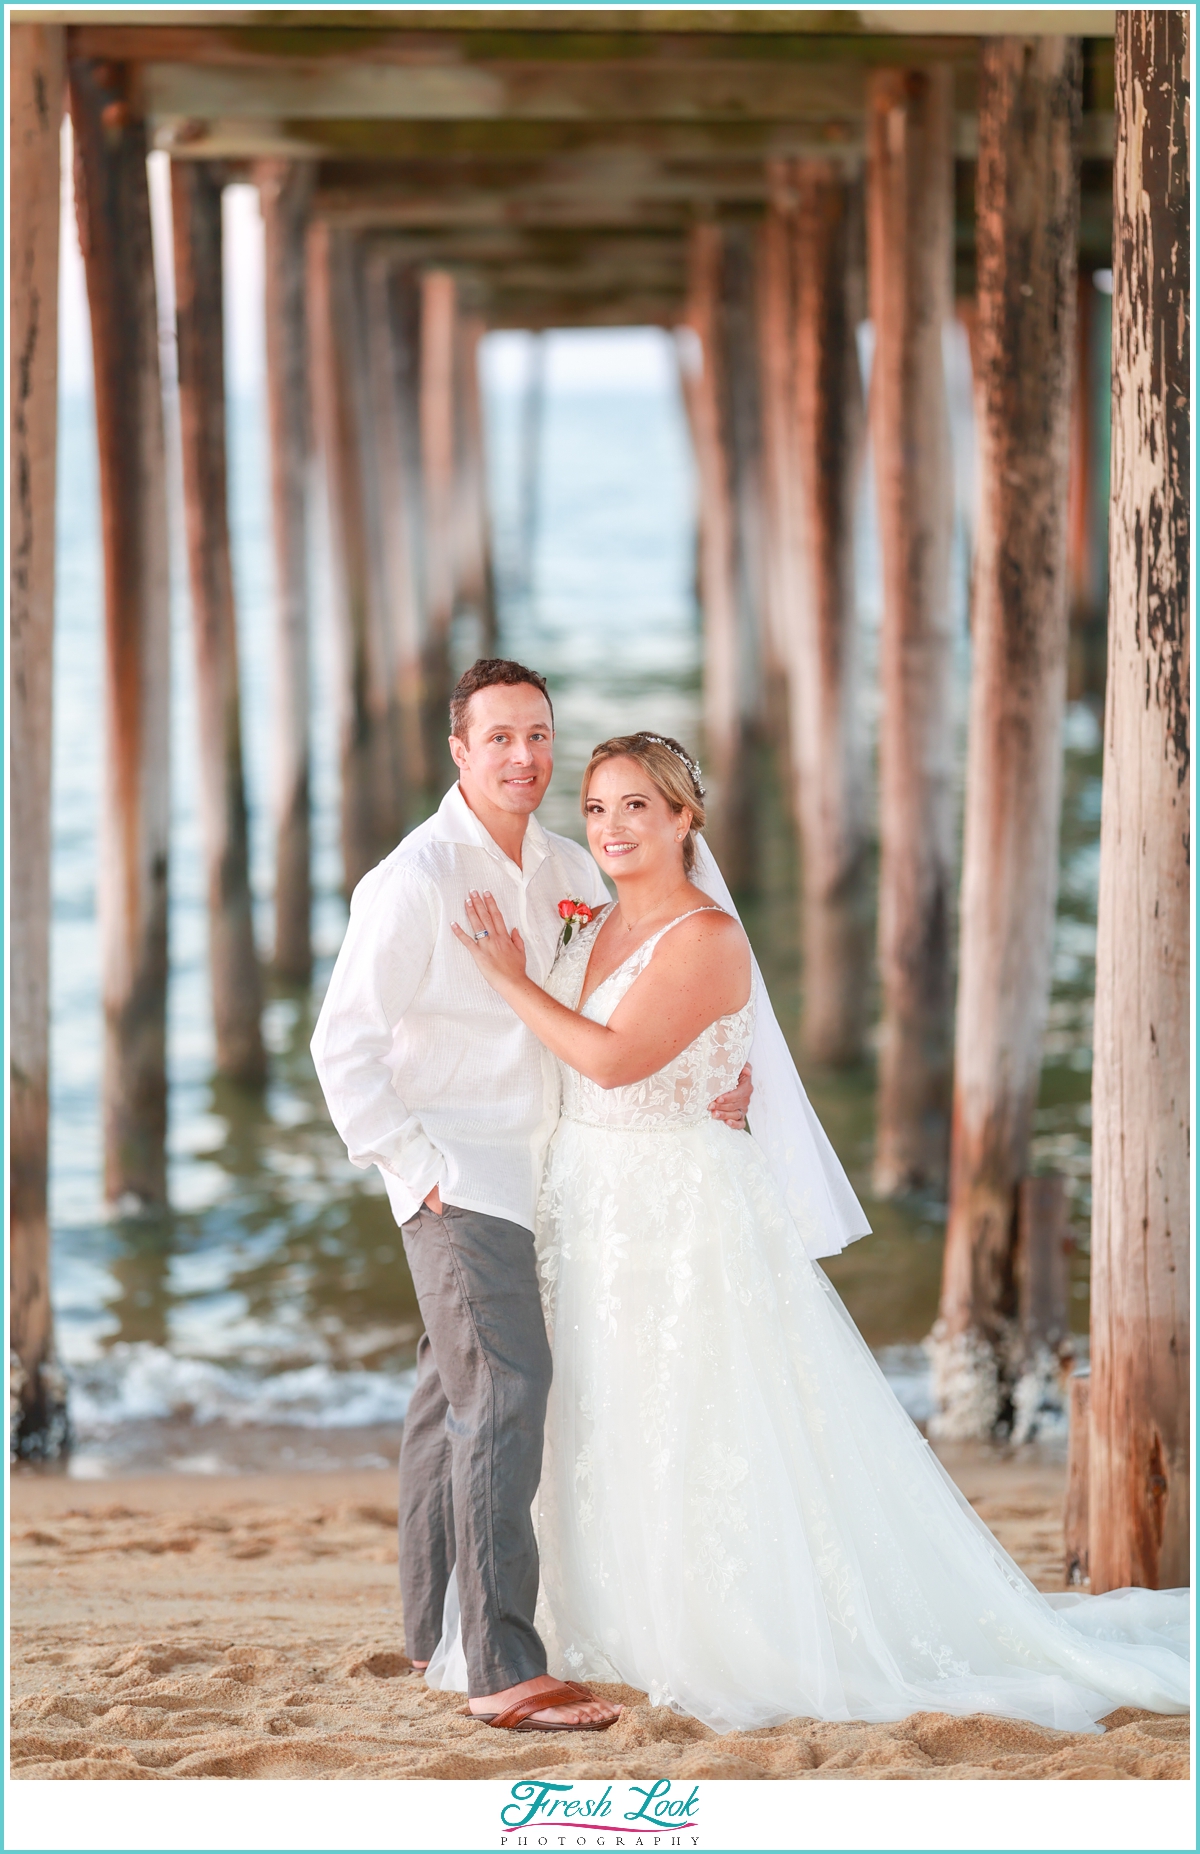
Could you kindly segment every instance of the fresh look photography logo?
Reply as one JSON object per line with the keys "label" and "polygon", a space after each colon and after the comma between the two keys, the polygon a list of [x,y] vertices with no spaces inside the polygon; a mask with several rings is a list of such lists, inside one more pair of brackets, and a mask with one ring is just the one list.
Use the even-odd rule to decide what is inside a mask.
{"label": "fresh look photography logo", "polygon": [[699,1830],[700,1798],[698,1784],[675,1783],[665,1778],[640,1783],[577,1783],[528,1778],[513,1784],[500,1809],[500,1845],[507,1849],[536,1848],[695,1849],[701,1846]]}

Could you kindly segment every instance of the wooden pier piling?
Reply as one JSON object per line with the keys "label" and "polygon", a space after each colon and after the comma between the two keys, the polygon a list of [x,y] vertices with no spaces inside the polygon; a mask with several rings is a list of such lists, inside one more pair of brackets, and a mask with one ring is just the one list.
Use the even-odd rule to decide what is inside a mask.
{"label": "wooden pier piling", "polygon": [[875,339],[870,400],[883,585],[880,666],[878,947],[882,1002],[875,1168],[876,1192],[889,1196],[944,1183],[948,1151],[953,998],[954,854],[952,635],[949,566],[953,513],[951,442],[942,342],[953,308],[953,75],[948,66],[875,72],[868,83],[868,207],[870,304]]}
{"label": "wooden pier piling", "polygon": [[1110,600],[1093,1083],[1092,1370],[1089,1550],[1092,1589],[1181,1586],[1189,1580],[1189,1238],[1191,1163],[1189,1148],[1190,708],[1190,260],[1189,13],[1130,9],[1116,21],[1117,150],[1114,171],[1113,465],[1110,522]]}
{"label": "wooden pier piling", "polygon": [[100,901],[105,1029],[103,1096],[105,1190],[109,1201],[131,1208],[165,1201],[167,924],[167,883],[170,798],[170,631],[166,472],[144,123],[137,114],[128,67],[100,60],[69,58],[69,90],[75,153],[75,198],[91,319],[105,590],[107,760],[102,815]]}
{"label": "wooden pier piling", "polygon": [[366,322],[372,400],[371,428],[378,496],[385,608],[383,615],[389,666],[388,711],[400,789],[400,830],[425,812],[435,782],[432,769],[438,762],[438,743],[431,739],[423,702],[424,584],[423,494],[419,418],[419,377],[421,290],[419,274],[380,245],[368,251],[365,270]]}
{"label": "wooden pier piling", "polygon": [[1088,1369],[1073,1373],[1068,1382],[1068,1451],[1067,1484],[1064,1505],[1064,1578],[1068,1589],[1088,1583],[1090,1574],[1089,1557],[1090,1379]]}
{"label": "wooden pier piling", "polygon": [[777,607],[771,638],[787,675],[791,752],[802,848],[803,1044],[811,1061],[841,1065],[861,1058],[866,1031],[871,953],[867,883],[866,732],[863,725],[854,556],[854,519],[864,436],[863,396],[856,337],[864,306],[862,179],[841,162],[806,160],[780,165],[775,207],[765,228],[763,282],[764,426],[773,492],[768,502],[772,598]]}
{"label": "wooden pier piling", "polygon": [[10,694],[9,814],[10,824],[10,1081],[9,1144],[12,1445],[20,1456],[47,1459],[61,1454],[68,1440],[65,1393],[54,1355],[47,1210],[52,759],[60,145],[65,79],[63,27],[12,21],[9,52],[10,304],[9,442],[10,462]]}
{"label": "wooden pier piling", "polygon": [[457,324],[456,371],[457,516],[459,531],[458,599],[477,622],[479,655],[494,655],[497,621],[488,506],[488,495],[480,373],[480,348],[487,324],[478,312],[460,313]]}
{"label": "wooden pier piling", "polygon": [[196,672],[200,806],[207,867],[209,955],[217,1073],[252,1086],[265,1080],[266,1062],[261,1030],[262,979],[255,943],[249,872],[248,826],[242,751],[238,648],[228,517],[222,282],[222,170],[204,161],[173,161],[171,172],[180,418],[186,535]]}
{"label": "wooden pier piling", "polygon": [[315,169],[311,163],[271,159],[254,167],[264,227],[267,406],[271,453],[272,524],[275,576],[275,669],[272,797],[275,841],[275,920],[273,966],[280,978],[305,983],[312,971],[311,904],[310,678],[307,491],[311,444],[307,323],[305,295],[305,247]]}
{"label": "wooden pier piling", "polygon": [[427,715],[427,736],[434,756],[430,773],[443,791],[456,776],[446,743],[449,731],[448,706],[452,685],[450,648],[457,573],[455,398],[458,307],[455,278],[444,270],[427,271],[422,281],[420,424],[424,512],[426,625],[423,700]]}
{"label": "wooden pier piling", "polygon": [[1063,1376],[1075,1353],[1069,1337],[1069,1236],[1065,1178],[1056,1173],[1022,1178],[1017,1188],[1017,1214],[1013,1266],[1016,1330],[1007,1357],[1011,1407],[1010,1433],[1014,1441],[1033,1440],[1049,1420],[1060,1420],[1063,1408]]}
{"label": "wooden pier piling", "polygon": [[705,640],[704,713],[706,768],[710,785],[708,840],[733,891],[750,887],[756,871],[751,757],[761,709],[759,666],[763,639],[764,572],[762,485],[762,448],[758,335],[756,226],[708,223],[693,228],[689,256],[690,289],[688,319],[700,342],[703,369],[692,390],[700,497],[700,581]]}
{"label": "wooden pier piling", "polygon": [[313,224],[309,241],[309,299],[314,400],[329,502],[339,651],[339,675],[342,853],[346,893],[394,846],[402,830],[402,792],[390,708],[390,667],[380,601],[383,572],[378,523],[375,518],[374,434],[368,424],[371,386],[360,258],[352,232],[320,222]]}
{"label": "wooden pier piling", "polygon": [[1026,1169],[1049,992],[1057,872],[1067,640],[1066,530],[1069,432],[1074,346],[1081,59],[1078,40],[991,39],[982,51],[977,199],[978,329],[981,502],[975,583],[949,1214],[935,1365],[940,1404],[930,1432],[950,1438],[987,1434],[1008,1406],[1017,1182]]}
{"label": "wooden pier piling", "polygon": [[517,544],[516,578],[521,592],[527,600],[532,593],[540,510],[540,484],[545,401],[546,342],[545,331],[530,330],[520,409],[519,433]]}

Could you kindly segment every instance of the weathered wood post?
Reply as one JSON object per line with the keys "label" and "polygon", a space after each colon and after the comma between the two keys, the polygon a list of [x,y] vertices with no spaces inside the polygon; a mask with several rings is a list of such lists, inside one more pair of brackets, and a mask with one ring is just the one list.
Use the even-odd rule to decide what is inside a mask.
{"label": "weathered wood post", "polygon": [[1067,638],[1066,533],[1069,428],[1074,336],[1081,58],[1078,40],[995,38],[984,43],[980,79],[980,143],[977,188],[979,306],[977,408],[982,493],[975,574],[949,1218],[935,1356],[936,1413],[930,1432],[947,1437],[983,1436],[1010,1420],[1013,1390],[1014,1252],[1017,1182],[1026,1170],[1048,998],[1057,870]]}
{"label": "weathered wood post", "polygon": [[794,163],[795,423],[802,589],[788,638],[792,648],[790,684],[804,883],[804,1042],[811,1059],[831,1063],[852,1063],[863,1054],[872,952],[867,877],[867,742],[862,720],[854,549],[854,518],[865,423],[856,331],[864,309],[863,203],[861,177],[832,162],[804,160]]}
{"label": "weathered wood post", "polygon": [[1083,1370],[1073,1374],[1068,1383],[1068,1459],[1067,1486],[1064,1503],[1064,1576],[1067,1587],[1076,1587],[1089,1581],[1089,1548],[1090,1370]]}
{"label": "weathered wood post", "polygon": [[65,79],[63,27],[14,21],[9,29],[10,349],[9,428],[10,476],[10,1017],[10,1247],[11,1445],[17,1455],[46,1459],[60,1455],[68,1441],[65,1387],[54,1357],[47,1212],[52,718],[54,615],[60,137]]}
{"label": "weathered wood post", "polygon": [[1114,173],[1113,462],[1110,525],[1110,607],[1093,1080],[1092,1389],[1089,1547],[1092,1589],[1182,1586],[1189,1578],[1189,1070],[1190,722],[1189,17],[1184,11],[1130,10],[1116,15],[1117,152]]}
{"label": "weathered wood post", "polygon": [[458,318],[455,362],[457,517],[459,532],[458,596],[464,607],[475,615],[479,628],[481,656],[492,655],[496,640],[495,594],[491,550],[482,399],[479,372],[479,350],[487,325],[478,313],[462,313]]}
{"label": "weathered wood post", "polygon": [[261,1031],[262,979],[255,945],[248,861],[248,827],[242,753],[238,649],[229,534],[223,336],[222,171],[209,162],[172,161],[171,184],[177,326],[178,380],[186,536],[195,656],[201,814],[207,866],[209,958],[218,1073],[254,1085],[265,1079],[266,1063]]}
{"label": "weathered wood post", "polygon": [[1017,1188],[1017,1225],[1013,1264],[1016,1310],[1016,1333],[1008,1358],[1012,1381],[1012,1438],[1017,1441],[1034,1439],[1048,1416],[1061,1417],[1063,1373],[1073,1354],[1068,1335],[1069,1307],[1068,1235],[1066,1181],[1060,1174],[1023,1177]]}
{"label": "weathered wood post", "polygon": [[527,598],[531,595],[540,509],[539,493],[544,419],[546,341],[544,331],[536,330],[530,334],[520,411],[519,434],[517,539],[518,543],[517,578],[521,593]]}
{"label": "weathered wood post", "polygon": [[1095,488],[1092,386],[1090,364],[1093,286],[1090,278],[1078,277],[1075,336],[1076,354],[1070,432],[1070,459],[1067,539],[1069,612],[1073,630],[1088,623],[1094,615],[1093,523],[1092,516]]}
{"label": "weathered wood post", "polygon": [[[759,277],[759,352],[762,377],[762,477],[764,536],[764,660],[768,701],[774,708],[780,686],[787,693],[787,633],[795,631],[802,589],[803,547],[799,536],[800,502],[796,452],[795,360],[796,278],[794,216],[796,199],[791,180],[792,162],[783,159],[767,162],[769,204],[760,232]],[[693,443],[692,380],[676,344],[681,390]],[[786,722],[784,728],[795,806],[799,805],[799,788],[795,775],[796,743]]]}
{"label": "weathered wood post", "polygon": [[308,354],[305,296],[305,245],[315,170],[312,163],[271,159],[256,164],[255,173],[264,225],[266,358],[275,577],[273,796],[275,840],[275,904],[274,969],[283,979],[304,983],[311,976],[310,673],[307,549],[307,486],[310,449]]}
{"label": "weathered wood post", "polygon": [[144,124],[135,113],[127,67],[74,58],[68,64],[75,155],[75,197],[91,318],[105,580],[107,762],[102,820],[100,897],[105,1033],[103,1096],[106,1195],[117,1204],[155,1204],[165,1201],[167,922],[169,804],[170,632],[166,473]]}
{"label": "weathered wood post", "polygon": [[384,623],[389,654],[389,722],[400,776],[404,814],[400,824],[412,822],[419,794],[428,799],[434,783],[431,767],[437,763],[435,743],[427,741],[422,696],[424,615],[421,457],[419,422],[420,283],[417,273],[380,245],[368,252],[365,275],[375,472],[378,485],[385,606]]}
{"label": "weathered wood post", "polygon": [[750,885],[756,868],[751,755],[761,709],[760,664],[763,622],[763,523],[761,465],[762,442],[756,292],[757,257],[754,225],[702,223],[693,229],[689,252],[690,284],[689,321],[701,344],[702,372],[693,389],[700,498],[700,577],[705,633],[704,708],[706,768],[712,791],[708,837],[726,879],[735,891]]}
{"label": "weathered wood post", "polygon": [[456,279],[444,270],[427,271],[422,280],[420,423],[426,546],[425,558],[426,628],[423,691],[427,717],[426,736],[436,754],[431,771],[443,790],[455,773],[445,742],[449,732],[448,703],[452,685],[450,651],[458,555],[455,510],[456,496],[455,387],[458,308]]}
{"label": "weathered wood post", "polygon": [[870,404],[882,571],[878,944],[882,997],[875,1186],[885,1196],[944,1182],[948,1152],[953,993],[953,869],[954,851],[952,637],[949,566],[953,518],[951,440],[941,340],[953,310],[953,80],[948,66],[873,73],[868,90],[868,203],[870,308],[875,335]]}
{"label": "weathered wood post", "polygon": [[379,596],[381,573],[374,505],[373,435],[368,424],[370,373],[359,256],[352,233],[317,221],[309,234],[309,298],[314,401],[329,499],[339,653],[342,852],[346,893],[395,845],[402,828],[402,796],[389,711],[389,659]]}

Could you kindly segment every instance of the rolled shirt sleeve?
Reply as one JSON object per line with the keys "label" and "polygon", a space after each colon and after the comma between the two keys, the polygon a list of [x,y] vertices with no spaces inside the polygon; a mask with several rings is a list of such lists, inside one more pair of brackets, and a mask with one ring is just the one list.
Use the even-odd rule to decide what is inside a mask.
{"label": "rolled shirt sleeve", "polygon": [[439,925],[439,909],[429,884],[410,864],[400,860],[371,871],[355,888],[348,928],[330,980],[310,1048],[332,1120],[345,1143],[351,1163],[363,1170],[375,1165],[401,1181],[419,1203],[443,1180],[444,1157],[397,1091],[391,1058],[397,1025],[417,995],[429,967]]}

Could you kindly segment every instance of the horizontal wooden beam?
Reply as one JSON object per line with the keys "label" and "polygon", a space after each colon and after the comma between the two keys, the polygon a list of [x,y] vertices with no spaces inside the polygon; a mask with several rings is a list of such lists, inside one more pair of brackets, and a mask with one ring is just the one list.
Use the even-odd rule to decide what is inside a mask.
{"label": "horizontal wooden beam", "polygon": [[651,64],[619,61],[575,65],[528,62],[410,65],[383,60],[330,62],[313,59],[281,59],[253,68],[172,61],[141,63],[139,93],[146,112],[154,117],[223,117],[316,121],[343,118],[363,120],[494,120],[793,121],[863,114],[866,69],[852,64],[785,61]]}
{"label": "horizontal wooden beam", "polygon": [[[505,120],[432,122],[353,119],[302,121],[189,117],[158,119],[151,123],[153,145],[177,157],[211,160],[310,159],[360,163],[423,160],[443,166],[530,161],[556,154],[590,154],[614,160],[631,150],[675,161],[760,161],[864,152],[863,119],[847,115],[794,123],[559,123]],[[1080,150],[1084,158],[1112,160],[1116,132],[1112,112],[1096,110],[1083,115]],[[955,156],[974,160],[979,140],[974,114],[961,110],[956,117]]]}
{"label": "horizontal wooden beam", "polygon": [[779,64],[870,66],[896,63],[898,43],[906,60],[917,63],[933,59],[973,65],[978,55],[978,35],[970,32],[907,35],[794,31],[794,14],[780,13],[777,29],[769,34],[734,30],[680,33],[670,30],[590,29],[577,22],[572,30],[554,31],[535,23],[536,13],[498,15],[480,10],[468,30],[435,25],[356,27],[297,25],[233,26],[214,13],[207,25],[159,24],[100,24],[88,19],[70,29],[71,55],[127,62],[269,70],[288,65],[318,64],[330,75],[341,65],[388,65],[424,70],[560,65],[585,69],[617,63],[668,71],[683,62],[696,65]]}
{"label": "horizontal wooden beam", "polygon": [[[718,33],[772,37],[783,32],[819,37],[870,34],[909,36],[1004,35],[1013,32],[1013,11],[1005,8],[715,8],[489,8],[490,26],[556,34],[616,33],[706,36]],[[225,8],[220,15],[222,27],[263,29],[267,20],[271,31],[328,31],[339,35],[403,29],[433,21],[440,32],[468,32],[479,29],[479,8],[279,8],[266,14],[260,9]],[[211,8],[56,7],[22,9],[22,19],[109,26],[174,27],[211,27],[214,16]],[[1021,30],[1028,36],[1072,33],[1112,39],[1116,25],[1114,8],[1085,7],[1032,9],[1021,16]]]}
{"label": "horizontal wooden beam", "polygon": [[765,162],[670,164],[630,153],[617,161],[451,164],[420,162],[402,164],[336,163],[323,165],[314,199],[315,214],[352,226],[386,225],[401,228],[504,225],[671,227],[688,223],[698,213],[736,204],[764,205],[768,194],[768,174]]}
{"label": "horizontal wooden beam", "polygon": [[499,120],[409,121],[347,118],[306,120],[191,116],[160,118],[152,122],[154,145],[176,156],[206,159],[253,158],[264,155],[351,161],[426,160],[440,163],[533,160],[560,154],[617,158],[628,151],[680,160],[745,160],[784,159],[862,146],[862,124],[856,116],[829,114],[799,123],[744,121],[692,123]]}
{"label": "horizontal wooden beam", "polygon": [[685,301],[677,296],[615,294],[601,297],[549,298],[543,295],[528,299],[515,293],[486,298],[480,307],[490,329],[540,329],[586,327],[623,327],[656,326],[666,328],[682,325],[685,313]]}

